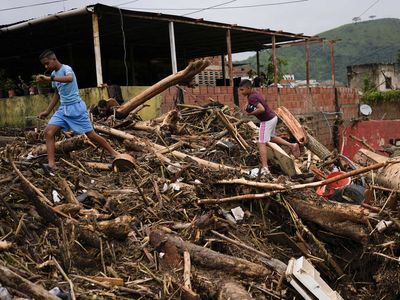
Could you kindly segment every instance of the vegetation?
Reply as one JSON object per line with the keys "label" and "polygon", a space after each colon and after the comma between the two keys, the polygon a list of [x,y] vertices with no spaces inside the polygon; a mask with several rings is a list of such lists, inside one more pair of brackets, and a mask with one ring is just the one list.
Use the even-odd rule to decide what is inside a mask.
{"label": "vegetation", "polygon": [[396,90],[380,91],[373,90],[366,93],[362,96],[362,102],[372,104],[372,103],[387,102],[400,102],[400,90]]}
{"label": "vegetation", "polygon": [[[344,25],[334,29],[318,34],[321,37],[338,40],[335,46],[335,74],[337,80],[346,84],[347,82],[347,72],[346,67],[350,65],[381,62],[386,63],[390,63],[399,62],[400,58],[399,48],[400,42],[400,19],[379,19]],[[321,81],[331,79],[330,62],[330,50],[328,44],[321,45],[315,44],[310,46],[310,77]],[[278,49],[277,52],[278,57],[287,61],[287,65],[282,67],[282,72],[286,74],[294,74],[296,79],[305,79],[305,49],[303,45],[294,47]],[[268,60],[270,56],[270,50],[265,50],[260,53],[260,64],[265,68],[268,64]],[[254,56],[244,61],[251,64],[253,68],[256,68],[256,58]]]}

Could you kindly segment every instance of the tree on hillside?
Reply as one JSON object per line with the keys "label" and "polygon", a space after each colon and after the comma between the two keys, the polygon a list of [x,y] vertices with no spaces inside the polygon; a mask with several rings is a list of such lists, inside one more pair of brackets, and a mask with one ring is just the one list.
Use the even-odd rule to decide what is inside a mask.
{"label": "tree on hillside", "polygon": [[[274,67],[272,59],[272,55],[271,54],[268,60],[268,63],[266,76],[266,80],[268,85],[274,82]],[[278,83],[283,77],[282,67],[288,65],[288,61],[285,59],[284,59],[277,57],[278,71]]]}
{"label": "tree on hillside", "polygon": [[400,64],[400,48],[397,53],[397,57],[396,60],[397,64]]}

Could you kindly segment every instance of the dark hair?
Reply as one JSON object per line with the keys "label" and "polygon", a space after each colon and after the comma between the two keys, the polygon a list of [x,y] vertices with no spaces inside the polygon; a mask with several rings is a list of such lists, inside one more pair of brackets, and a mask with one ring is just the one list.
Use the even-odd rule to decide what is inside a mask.
{"label": "dark hair", "polygon": [[40,54],[39,59],[40,60],[45,59],[43,58],[48,58],[54,56],[55,56],[55,54],[53,50],[47,49],[45,50]]}
{"label": "dark hair", "polygon": [[107,101],[103,99],[101,99],[100,101],[99,99],[98,106],[98,107],[102,108],[106,108],[107,106]]}
{"label": "dark hair", "polygon": [[246,79],[245,79],[241,81],[239,85],[239,87],[252,87],[252,82],[250,80]]}

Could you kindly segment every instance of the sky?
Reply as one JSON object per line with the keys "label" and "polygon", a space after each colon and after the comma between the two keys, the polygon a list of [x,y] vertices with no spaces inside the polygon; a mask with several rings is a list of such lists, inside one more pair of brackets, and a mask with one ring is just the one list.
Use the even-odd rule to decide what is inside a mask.
{"label": "sky", "polygon": [[[186,0],[132,0],[98,0],[99,3],[116,6],[126,9],[141,10],[177,15],[183,15],[194,18],[202,18],[206,20],[259,28],[268,28],[272,30],[280,30],[308,35],[313,35],[353,22],[353,18],[359,17],[363,20],[386,18],[400,18],[400,0],[229,0],[204,0],[200,1]],[[91,1],[83,0],[0,0],[0,24],[6,24],[39,17],[96,3],[96,0]],[[246,53],[236,58],[243,58],[250,53]],[[43,5],[36,4],[50,3]]]}

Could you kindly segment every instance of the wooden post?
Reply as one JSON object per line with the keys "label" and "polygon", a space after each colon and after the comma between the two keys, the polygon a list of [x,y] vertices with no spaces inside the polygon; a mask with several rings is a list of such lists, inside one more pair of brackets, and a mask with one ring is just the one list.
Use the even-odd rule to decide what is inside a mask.
{"label": "wooden post", "polygon": [[309,63],[309,46],[307,40],[305,43],[306,60],[306,82],[308,88],[309,86],[310,80]]}
{"label": "wooden post", "polygon": [[231,33],[230,29],[228,29],[226,35],[227,46],[228,62],[229,80],[229,85],[233,87],[233,74],[232,57],[231,38]]}
{"label": "wooden post", "polygon": [[177,73],[177,65],[176,50],[175,43],[174,28],[174,24],[171,20],[171,22],[169,22],[169,32],[170,46],[171,58],[172,70],[173,74]]}
{"label": "wooden post", "polygon": [[278,82],[278,70],[276,54],[276,37],[274,34],[272,37],[272,60],[274,68],[274,82],[276,86]]}
{"label": "wooden post", "polygon": [[92,16],[93,37],[94,47],[95,60],[96,70],[97,86],[101,86],[103,84],[102,67],[101,54],[100,45],[99,24],[98,20],[98,16],[94,13]]}
{"label": "wooden post", "polygon": [[221,62],[222,72],[223,86],[226,86],[226,76],[225,71],[226,73],[225,66],[225,56],[223,53],[221,56]]}
{"label": "wooden post", "polygon": [[259,54],[259,50],[257,50],[256,53],[256,64],[257,72],[257,76],[260,77],[260,65]]}
{"label": "wooden post", "polygon": [[334,87],[336,86],[335,79],[335,69],[334,52],[334,46],[335,42],[336,41],[333,40],[329,41],[330,50],[331,66],[331,77],[332,83]]}

